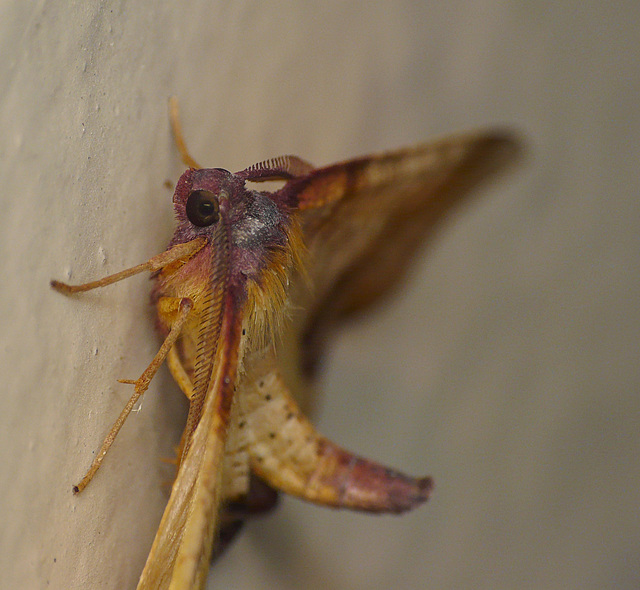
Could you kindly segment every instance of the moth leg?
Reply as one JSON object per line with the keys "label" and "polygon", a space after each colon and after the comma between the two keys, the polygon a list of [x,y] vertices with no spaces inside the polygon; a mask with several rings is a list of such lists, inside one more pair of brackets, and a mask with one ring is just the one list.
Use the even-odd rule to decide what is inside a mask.
{"label": "moth leg", "polygon": [[185,369],[179,356],[175,346],[169,351],[167,358],[167,365],[174,379],[185,396],[190,400],[192,399],[194,391],[193,385],[190,377]]}
{"label": "moth leg", "polygon": [[[186,370],[178,353],[177,346],[173,346],[169,351],[166,362],[174,380],[190,402],[194,394],[194,389],[191,377]],[[176,466],[176,472],[179,467],[183,456],[183,452],[185,445],[186,437],[190,434],[185,427],[179,443],[175,450],[176,454],[176,458],[173,462]],[[164,300],[169,298],[161,298],[159,302],[159,310],[162,314],[162,304]]]}
{"label": "moth leg", "polygon": [[200,169],[202,168],[193,158],[190,154],[186,146],[181,127],[179,116],[179,106],[177,97],[173,96],[169,98],[170,116],[170,120],[175,143],[184,164],[190,168]]}
{"label": "moth leg", "polygon": [[73,487],[73,492],[77,494],[83,490],[92,479],[100,467],[104,458],[135,404],[147,389],[152,379],[163,362],[179,336],[193,306],[192,300],[186,298],[175,298],[174,303],[177,308],[175,320],[172,322],[170,331],[153,360],[137,380],[123,380],[119,382],[134,384],[134,392],[110,430],[92,464],[88,471],[79,483]]}
{"label": "moth leg", "polygon": [[97,288],[106,286],[125,279],[144,271],[155,272],[174,262],[185,261],[193,256],[205,245],[206,241],[203,237],[184,243],[178,244],[143,263],[108,276],[98,280],[78,285],[70,285],[53,279],[50,284],[53,289],[59,292],[67,295],[91,290]]}
{"label": "moth leg", "polygon": [[376,512],[400,513],[414,508],[428,499],[433,485],[431,478],[413,478],[342,449],[318,433],[302,413],[290,394],[273,356],[268,355],[267,359],[258,361],[254,366],[247,362],[247,374],[237,398],[246,420],[246,429],[250,436],[247,446],[252,470],[274,488],[313,502],[334,507]]}

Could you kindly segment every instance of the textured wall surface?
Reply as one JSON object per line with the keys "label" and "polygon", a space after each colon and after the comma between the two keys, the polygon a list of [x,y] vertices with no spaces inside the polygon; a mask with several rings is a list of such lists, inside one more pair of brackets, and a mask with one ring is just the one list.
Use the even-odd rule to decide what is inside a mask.
{"label": "textured wall surface", "polygon": [[180,97],[186,134],[195,157],[204,164],[236,170],[267,157],[294,152],[318,164],[421,141],[434,134],[494,124],[513,126],[529,139],[527,165],[488,188],[449,222],[417,265],[406,289],[393,303],[343,334],[326,369],[316,423],[334,441],[411,473],[433,474],[437,492],[428,505],[402,518],[365,516],[321,509],[287,498],[277,513],[252,524],[212,571],[211,587],[254,589],[499,589],[638,588],[640,532],[640,368],[640,211],[639,10],[637,2],[534,3],[525,1],[313,3],[191,0],[152,4],[126,1],[22,2],[5,0],[0,7],[0,302],[0,588],[131,588],[140,572],[166,499],[172,469],[159,460],[171,455],[185,417],[182,397],[164,369],[121,433],[97,478],[79,498],[70,494],[131,391],[115,379],[137,377],[158,347],[148,303],[149,282],[142,276],[70,301],[48,290],[49,278],[88,280],[141,262],[164,248],[172,233],[171,191],[162,184],[183,171],[168,131],[167,96]]}

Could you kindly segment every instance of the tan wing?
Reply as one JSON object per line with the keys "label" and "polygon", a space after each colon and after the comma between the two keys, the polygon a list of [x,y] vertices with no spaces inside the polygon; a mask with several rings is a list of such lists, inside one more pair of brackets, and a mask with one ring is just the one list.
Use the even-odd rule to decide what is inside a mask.
{"label": "tan wing", "polygon": [[392,291],[401,281],[419,249],[432,234],[438,223],[481,182],[513,161],[518,152],[518,144],[512,136],[501,132],[481,132],[448,137],[421,146],[358,159],[316,170],[303,178],[291,180],[283,190],[297,196],[302,210],[305,242],[309,252],[306,266],[310,279],[311,293],[300,283],[294,291],[294,307],[304,310],[297,314],[298,343],[304,347],[303,371],[311,376],[328,330],[351,314],[364,310]]}
{"label": "tan wing", "polygon": [[182,462],[148,559],[138,585],[139,590],[152,590],[168,588],[172,590],[191,590],[205,586],[221,500],[221,475],[223,464],[226,434],[237,371],[241,332],[241,314],[225,314],[221,330],[221,344],[216,353],[212,383],[206,394],[200,420],[191,439],[188,452]]}
{"label": "tan wing", "polygon": [[321,505],[378,513],[401,513],[415,508],[427,500],[433,486],[431,477],[414,478],[342,449],[320,434],[302,413],[291,395],[289,386],[281,372],[279,362],[272,350],[263,351],[245,358],[245,377],[238,383],[237,396],[238,415],[242,421],[243,441],[253,472],[273,488]]}

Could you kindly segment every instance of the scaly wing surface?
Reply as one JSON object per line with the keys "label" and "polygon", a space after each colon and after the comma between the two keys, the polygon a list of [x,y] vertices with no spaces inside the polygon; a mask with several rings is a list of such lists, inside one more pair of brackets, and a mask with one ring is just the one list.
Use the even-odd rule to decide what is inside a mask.
{"label": "scaly wing surface", "polygon": [[242,326],[242,312],[235,311],[229,297],[223,317],[218,348],[215,355],[210,384],[205,397],[201,417],[190,441],[188,452],[182,461],[171,494],[138,586],[139,590],[163,589],[178,590],[189,590],[203,587],[206,580],[221,500],[221,476],[226,436],[237,374]]}
{"label": "scaly wing surface", "polygon": [[303,349],[302,372],[312,377],[329,331],[344,319],[371,306],[390,293],[401,282],[420,247],[431,237],[440,222],[481,183],[513,162],[519,150],[517,141],[507,133],[496,131],[456,135],[412,148],[362,158],[318,169],[303,177],[290,181],[282,190],[296,196],[303,215],[304,238],[308,251],[306,268],[310,290],[301,279],[293,290],[293,304],[296,314],[297,345]]}

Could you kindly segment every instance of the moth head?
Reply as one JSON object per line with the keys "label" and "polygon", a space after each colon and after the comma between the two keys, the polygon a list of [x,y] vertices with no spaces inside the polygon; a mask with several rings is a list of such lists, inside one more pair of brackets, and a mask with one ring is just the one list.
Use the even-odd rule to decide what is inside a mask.
{"label": "moth head", "polygon": [[302,250],[301,231],[296,212],[278,192],[252,190],[245,185],[246,177],[221,169],[191,169],[186,171],[178,181],[173,199],[177,223],[172,245],[205,236],[209,244],[204,248],[216,259],[216,268],[220,268],[218,276],[224,275],[226,284],[243,293],[254,315],[261,309],[266,315],[264,319],[254,318],[258,324],[273,325],[274,315],[279,315],[287,299],[287,290],[291,274],[298,265]]}

